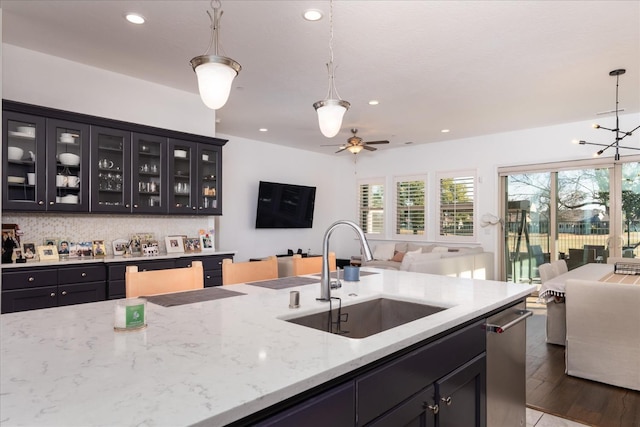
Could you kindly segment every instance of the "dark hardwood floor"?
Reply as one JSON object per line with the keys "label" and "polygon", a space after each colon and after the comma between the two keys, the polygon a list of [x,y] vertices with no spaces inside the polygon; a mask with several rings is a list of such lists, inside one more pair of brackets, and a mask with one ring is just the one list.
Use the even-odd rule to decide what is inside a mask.
{"label": "dark hardwood floor", "polygon": [[527,320],[527,407],[592,426],[603,427],[640,427],[640,392],[616,387],[592,381],[569,376],[565,374],[564,347],[545,343],[546,306],[537,303],[535,298],[530,298],[527,302],[528,308],[534,311],[534,315]]}

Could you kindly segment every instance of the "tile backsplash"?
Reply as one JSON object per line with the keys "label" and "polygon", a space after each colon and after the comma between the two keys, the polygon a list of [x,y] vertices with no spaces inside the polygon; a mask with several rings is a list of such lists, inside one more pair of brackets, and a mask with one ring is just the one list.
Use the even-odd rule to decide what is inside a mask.
{"label": "tile backsplash", "polygon": [[108,256],[113,253],[111,242],[116,239],[128,239],[132,234],[141,233],[153,233],[158,241],[160,253],[166,251],[164,237],[171,235],[186,235],[190,237],[197,237],[199,230],[215,230],[215,217],[163,216],[84,214],[75,215],[52,213],[25,213],[21,214],[5,213],[2,217],[2,224],[17,224],[22,232],[21,243],[34,243],[42,246],[44,239],[65,239],[72,242],[100,240],[104,240]]}

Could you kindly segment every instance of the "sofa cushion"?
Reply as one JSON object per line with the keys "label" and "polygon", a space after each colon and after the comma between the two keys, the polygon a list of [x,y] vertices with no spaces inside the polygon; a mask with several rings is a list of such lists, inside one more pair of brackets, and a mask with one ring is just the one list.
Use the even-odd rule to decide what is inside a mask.
{"label": "sofa cushion", "polygon": [[390,260],[393,258],[395,249],[395,243],[381,243],[377,244],[374,250],[373,257],[376,260]]}
{"label": "sofa cushion", "polygon": [[421,245],[414,243],[409,243],[408,242],[406,251],[414,251],[420,248],[423,253],[427,253],[432,252],[432,251],[435,246],[436,245],[431,244]]}
{"label": "sofa cushion", "polygon": [[408,271],[410,265],[414,263],[418,263],[440,259],[442,254],[438,253],[422,253],[420,249],[412,252],[407,252],[404,257],[399,269],[402,271]]}
{"label": "sofa cushion", "polygon": [[402,262],[403,258],[404,258],[405,252],[398,251],[396,250],[392,259],[391,260],[391,261],[398,262]]}

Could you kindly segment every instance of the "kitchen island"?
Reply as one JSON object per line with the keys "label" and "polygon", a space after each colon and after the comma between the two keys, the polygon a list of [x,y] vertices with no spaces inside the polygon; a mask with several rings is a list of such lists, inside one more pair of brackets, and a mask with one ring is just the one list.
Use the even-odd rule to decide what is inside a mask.
{"label": "kitchen island", "polygon": [[[287,322],[284,318],[328,309],[327,303],[316,301],[320,291],[320,283],[276,290],[245,284],[228,287],[245,295],[170,307],[147,303],[147,329],[133,332],[114,332],[114,301],[108,301],[1,315],[0,425],[4,426],[25,425],[61,426],[134,425],[139,426],[226,425],[273,406],[431,338],[443,335],[527,296],[536,288],[528,285],[445,277],[425,274],[363,268],[377,274],[363,275],[359,282],[343,282],[343,286],[331,294],[342,299],[343,305],[383,296],[449,308],[435,314],[362,339],[351,339]],[[290,290],[300,291],[300,309],[289,309]]]}

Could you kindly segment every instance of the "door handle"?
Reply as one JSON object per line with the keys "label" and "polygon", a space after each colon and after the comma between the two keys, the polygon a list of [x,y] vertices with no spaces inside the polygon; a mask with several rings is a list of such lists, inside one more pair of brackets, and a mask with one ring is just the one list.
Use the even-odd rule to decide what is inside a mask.
{"label": "door handle", "polygon": [[527,310],[518,310],[517,312],[520,316],[508,323],[501,326],[492,324],[486,324],[486,328],[487,332],[497,333],[500,334],[504,332],[519,323],[523,321],[527,318],[532,316],[534,312]]}

